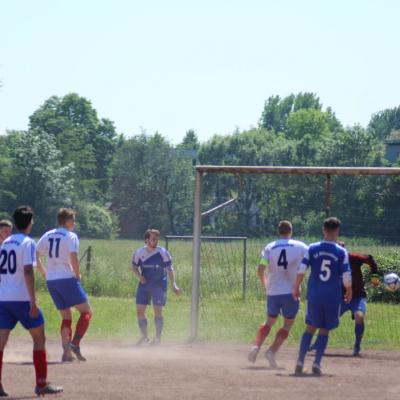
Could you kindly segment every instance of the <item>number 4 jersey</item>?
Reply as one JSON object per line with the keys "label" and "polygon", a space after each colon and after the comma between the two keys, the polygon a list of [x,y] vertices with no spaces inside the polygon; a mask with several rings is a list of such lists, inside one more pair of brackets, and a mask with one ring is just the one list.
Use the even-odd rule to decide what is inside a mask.
{"label": "number 4 jersey", "polygon": [[76,234],[64,228],[58,228],[47,232],[39,239],[37,246],[37,250],[41,255],[45,255],[47,259],[47,268],[46,279],[47,281],[51,280],[66,279],[76,277],[72,269],[70,258],[70,253],[79,253],[79,240]]}
{"label": "number 4 jersey", "polygon": [[29,237],[27,235],[18,233],[11,236],[4,241],[0,248],[0,301],[31,301],[26,287],[24,273],[24,266],[35,264],[35,242]]}
{"label": "number 4 jersey", "polygon": [[280,239],[270,243],[265,247],[261,253],[260,265],[269,266],[269,272],[267,278],[267,294],[271,296],[276,295],[291,294],[296,277],[298,267],[302,260],[307,250],[307,245],[300,241],[289,239]]}
{"label": "number 4 jersey", "polygon": [[343,279],[351,282],[351,272],[349,264],[348,255],[346,250],[335,242],[322,241],[320,242],[311,244],[299,268],[299,273],[304,273],[309,266],[311,271],[308,283],[307,300],[314,303],[325,304],[341,303],[343,297],[342,286]]}

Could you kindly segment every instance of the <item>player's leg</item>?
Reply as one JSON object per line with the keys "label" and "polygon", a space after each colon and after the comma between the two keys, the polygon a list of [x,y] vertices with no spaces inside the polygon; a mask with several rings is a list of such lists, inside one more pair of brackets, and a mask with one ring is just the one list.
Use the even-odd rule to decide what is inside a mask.
{"label": "player's leg", "polygon": [[154,313],[154,319],[156,331],[156,334],[154,339],[152,342],[152,344],[156,345],[160,344],[162,332],[163,330],[163,319],[162,310],[163,306],[157,305],[153,305]]}
{"label": "player's leg", "polygon": [[141,333],[141,337],[135,345],[149,344],[148,331],[148,325],[146,315],[146,311],[147,307],[151,302],[151,294],[143,284],[139,284],[136,294],[136,310],[137,318],[139,329]]}
{"label": "player's leg", "polygon": [[79,361],[86,361],[85,357],[83,357],[80,351],[80,343],[82,339],[88,330],[91,318],[92,318],[93,312],[88,302],[84,302],[86,303],[76,304],[75,307],[79,312],[80,316],[76,324],[74,335],[72,340],[70,343],[70,347]]}
{"label": "player's leg", "polygon": [[277,368],[278,366],[275,360],[275,356],[281,346],[287,338],[290,330],[294,322],[299,309],[299,300],[294,300],[292,294],[286,295],[281,295],[281,312],[284,318],[284,323],[282,328],[280,328],[276,334],[274,341],[271,345],[267,351],[265,355],[268,360],[272,368]]}
{"label": "player's leg", "polygon": [[362,298],[357,300],[357,305],[353,313],[354,318],[355,322],[355,340],[353,352],[353,356],[359,356],[361,349],[361,344],[365,328],[364,321],[366,310],[366,298]]}
{"label": "player's leg", "polygon": [[0,329],[0,397],[7,397],[8,395],[5,391],[2,384],[2,373],[3,359],[4,349],[7,343],[11,330],[9,329]]}
{"label": "player's leg", "polygon": [[39,396],[43,396],[46,394],[55,394],[59,393],[63,391],[62,387],[51,384],[47,382],[47,362],[45,344],[45,335],[44,324],[28,329],[33,341],[33,362],[35,370],[36,378],[36,382],[35,393]]}
{"label": "player's leg", "polygon": [[72,314],[70,308],[65,308],[67,309],[60,310],[61,320],[60,332],[62,345],[63,349],[62,362],[72,362],[74,359],[71,349],[69,345],[71,341],[72,337]]}
{"label": "player's leg", "polygon": [[267,296],[266,312],[267,316],[266,321],[262,323],[258,330],[254,343],[248,355],[248,360],[254,363],[256,360],[259,351],[261,347],[265,340],[268,336],[272,327],[275,323],[278,316],[280,312],[281,307],[280,303],[279,296]]}
{"label": "player's leg", "polygon": [[314,362],[312,368],[312,370],[313,374],[317,375],[321,375],[322,374],[321,367],[321,361],[326,349],[328,343],[329,335],[329,330],[325,328],[320,328],[318,334],[317,338],[315,342],[315,346],[316,352]]}
{"label": "player's leg", "polygon": [[154,312],[154,319],[156,330],[156,334],[152,344],[156,345],[160,343],[163,329],[163,324],[164,322],[162,312],[163,307],[166,305],[166,288],[160,285],[156,285],[151,288],[151,294]]}

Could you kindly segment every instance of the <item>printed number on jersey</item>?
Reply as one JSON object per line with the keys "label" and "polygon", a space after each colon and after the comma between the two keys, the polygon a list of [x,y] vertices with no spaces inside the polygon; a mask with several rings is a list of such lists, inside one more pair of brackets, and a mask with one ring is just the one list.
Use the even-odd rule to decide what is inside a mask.
{"label": "printed number on jersey", "polygon": [[52,258],[54,257],[57,258],[59,257],[59,249],[61,238],[49,238],[49,257]]}
{"label": "printed number on jersey", "polygon": [[0,274],[8,274],[6,273],[14,274],[16,271],[16,254],[14,250],[11,250],[8,254],[7,251],[3,249],[0,254]]}
{"label": "printed number on jersey", "polygon": [[287,269],[288,265],[286,254],[286,251],[287,250],[283,249],[280,254],[278,260],[277,265],[284,268],[285,269]]}
{"label": "printed number on jersey", "polygon": [[331,263],[331,260],[327,259],[323,259],[321,266],[319,277],[321,281],[325,282],[329,280],[331,276],[331,271],[330,267]]}

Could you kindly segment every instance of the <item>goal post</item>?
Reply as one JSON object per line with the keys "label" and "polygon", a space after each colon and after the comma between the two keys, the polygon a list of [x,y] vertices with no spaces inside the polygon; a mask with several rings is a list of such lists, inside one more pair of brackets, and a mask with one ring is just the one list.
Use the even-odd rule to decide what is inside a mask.
{"label": "goal post", "polygon": [[322,167],[276,166],[229,166],[207,165],[199,165],[194,168],[196,172],[194,202],[193,229],[192,274],[191,311],[191,317],[190,340],[196,340],[198,336],[199,326],[200,279],[201,261],[202,209],[201,211],[202,199],[202,193],[203,179],[205,174],[232,174],[236,175],[251,174],[303,175],[318,175],[326,177],[325,198],[325,206],[326,214],[329,215],[331,201],[330,196],[330,184],[331,176],[400,176],[400,168],[390,167]]}

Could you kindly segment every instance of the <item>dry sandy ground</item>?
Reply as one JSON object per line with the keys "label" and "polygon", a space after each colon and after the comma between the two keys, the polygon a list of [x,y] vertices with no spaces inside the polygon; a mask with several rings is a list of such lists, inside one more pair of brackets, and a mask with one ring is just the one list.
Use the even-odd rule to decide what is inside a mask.
{"label": "dry sandy ground", "polygon": [[[297,349],[284,347],[277,359],[281,367],[277,370],[270,369],[261,352],[256,365],[250,365],[246,358],[250,346],[225,344],[164,344],[158,347],[135,348],[131,343],[85,342],[82,349],[89,361],[84,363],[63,364],[59,362],[60,350],[56,342],[48,340],[49,376],[50,381],[64,386],[64,393],[55,398],[72,399],[130,399],[134,400],[149,399],[175,400],[198,399],[226,399],[233,400],[252,399],[273,400],[278,399],[313,400],[348,399],[355,400],[380,399],[400,399],[400,353],[366,351],[362,358],[349,357],[350,352],[329,350],[327,356],[323,361],[324,377],[315,377],[308,375],[301,377],[292,376]],[[6,349],[3,370],[3,382],[12,399],[33,399],[34,372],[31,360],[31,343],[27,340],[13,338]],[[313,358],[308,357],[306,366],[310,367]]]}

